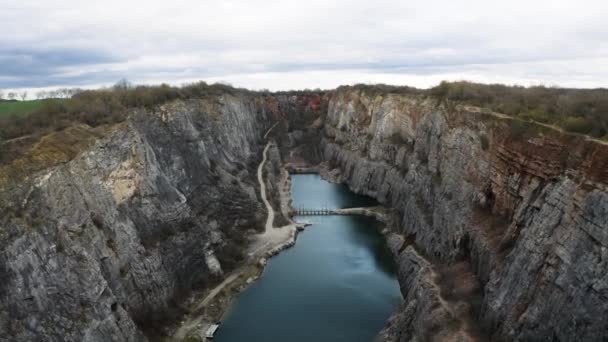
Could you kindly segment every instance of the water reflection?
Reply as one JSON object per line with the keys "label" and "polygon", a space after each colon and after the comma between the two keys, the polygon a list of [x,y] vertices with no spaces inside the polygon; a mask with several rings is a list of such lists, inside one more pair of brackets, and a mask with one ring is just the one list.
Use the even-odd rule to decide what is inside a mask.
{"label": "water reflection", "polygon": [[382,228],[382,224],[373,218],[363,217],[347,216],[348,223],[351,227],[348,231],[347,235],[353,243],[357,243],[367,248],[371,253],[375,262],[375,266],[388,275],[393,276],[396,272],[396,268],[392,258],[392,256],[386,245],[385,238],[378,233]]}
{"label": "water reflection", "polygon": [[353,194],[344,184],[333,184],[321,179],[320,176],[312,174],[304,174],[302,175],[292,175],[292,194],[293,206],[297,208],[308,208],[312,209],[323,208],[345,208],[373,206],[377,205],[377,201],[370,197]]}
{"label": "water reflection", "polygon": [[[261,341],[290,341],[365,342],[373,340],[394,308],[402,300],[394,273],[395,268],[382,236],[378,231],[378,222],[370,218],[345,216],[314,216],[303,218],[315,223],[299,235],[297,244],[270,260],[261,278],[238,296],[228,313],[214,340],[222,342]],[[319,201],[325,201],[329,207],[340,207],[374,205],[374,201],[351,194],[342,186],[325,182],[315,175],[298,175],[292,177],[292,191],[294,206],[319,207]]]}

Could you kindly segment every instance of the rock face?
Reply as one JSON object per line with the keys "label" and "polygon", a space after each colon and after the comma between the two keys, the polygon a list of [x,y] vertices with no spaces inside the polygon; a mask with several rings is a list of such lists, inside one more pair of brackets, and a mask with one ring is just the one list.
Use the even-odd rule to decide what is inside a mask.
{"label": "rock face", "polygon": [[[227,95],[216,98],[173,102],[151,111],[135,111],[126,123],[108,128],[101,133],[82,127],[78,130],[89,139],[78,151],[60,152],[57,162],[45,160],[47,167],[36,173],[20,175],[17,170],[40,169],[37,154],[1,169],[0,222],[0,341],[144,341],[156,333],[159,324],[178,315],[176,303],[193,289],[204,287],[221,279],[224,271],[233,267],[240,261],[247,230],[262,229],[265,212],[258,199],[255,169],[260,159],[266,130],[290,111],[318,111],[311,99],[294,96]],[[67,131],[54,134],[54,141],[70,138]],[[75,148],[67,143],[63,150]]]}
{"label": "rock face", "polygon": [[321,169],[349,185],[353,191],[372,196],[399,213],[387,241],[398,263],[398,275],[404,302],[377,338],[381,341],[572,340],[589,341],[606,339],[608,331],[608,261],[608,145],[470,108],[449,105],[412,95],[382,93],[366,87],[344,87],[323,96],[317,94],[229,95],[170,103],[151,111],[135,111],[124,124],[93,129],[82,125],[48,135],[24,157],[0,168],[0,341],[146,341],[164,321],[179,316],[177,303],[194,288],[206,287],[222,279],[224,273],[240,263],[248,230],[263,229],[265,213],[257,194],[256,171],[269,127],[279,124],[269,135],[280,144],[269,149],[265,177],[272,204],[280,212],[276,185],[282,157],[294,166],[323,162]]}
{"label": "rock face", "polygon": [[[337,89],[330,101],[321,144],[330,168],[354,191],[375,197],[384,204],[399,211],[401,218],[396,232],[409,242],[393,249],[399,264],[399,278],[405,300],[403,311],[396,313],[380,338],[387,341],[439,340],[522,340],[593,341],[608,337],[608,321],[599,318],[608,314],[608,146],[547,128],[464,107],[440,105],[434,100],[411,95],[377,94],[364,87]],[[460,277],[473,284],[453,304],[467,310],[446,311],[435,303],[450,297],[450,278]],[[460,332],[447,338],[437,326],[448,315],[458,316],[468,313],[476,322],[456,322]],[[461,272],[446,271],[444,278],[438,273],[458,263],[464,265]]]}

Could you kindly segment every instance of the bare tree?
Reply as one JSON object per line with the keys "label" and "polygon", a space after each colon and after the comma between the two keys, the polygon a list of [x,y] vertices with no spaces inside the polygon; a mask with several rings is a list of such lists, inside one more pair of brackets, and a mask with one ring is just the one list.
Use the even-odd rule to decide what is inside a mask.
{"label": "bare tree", "polygon": [[17,96],[18,95],[14,92],[9,92],[8,95],[8,99],[12,100],[16,98]]}
{"label": "bare tree", "polygon": [[36,98],[38,99],[42,99],[46,97],[47,97],[48,93],[45,91],[38,91],[36,94]]}
{"label": "bare tree", "polygon": [[133,87],[132,83],[127,80],[127,79],[124,78],[120,80],[113,86],[114,90],[123,91],[127,90]]}
{"label": "bare tree", "polygon": [[230,87],[232,87],[234,86],[230,83],[226,81],[222,80],[219,80],[221,81],[216,82],[216,84]]}
{"label": "bare tree", "polygon": [[25,101],[26,97],[27,99],[28,92],[26,91],[24,91],[20,93],[21,100],[24,101]]}
{"label": "bare tree", "polygon": [[0,98],[1,100],[4,96],[4,92],[0,90]]}
{"label": "bare tree", "polygon": [[83,89],[77,88],[72,88],[70,89],[69,90],[69,96],[70,98],[83,92]]}

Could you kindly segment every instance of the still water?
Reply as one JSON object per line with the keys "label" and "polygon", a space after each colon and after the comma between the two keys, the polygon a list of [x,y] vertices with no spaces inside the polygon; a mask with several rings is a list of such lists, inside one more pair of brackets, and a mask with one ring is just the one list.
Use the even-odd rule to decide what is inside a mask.
{"label": "still water", "polygon": [[[370,342],[382,328],[387,318],[401,299],[393,263],[382,236],[377,229],[378,221],[364,217],[340,216],[308,216],[300,219],[315,223],[299,234],[296,245],[271,259],[266,267],[262,276],[235,299],[214,339],[221,342],[242,342],[246,341],[267,342],[331,341]],[[326,182],[316,175],[292,175],[293,207],[318,208],[340,208],[375,205],[374,200],[352,194],[346,187]]]}

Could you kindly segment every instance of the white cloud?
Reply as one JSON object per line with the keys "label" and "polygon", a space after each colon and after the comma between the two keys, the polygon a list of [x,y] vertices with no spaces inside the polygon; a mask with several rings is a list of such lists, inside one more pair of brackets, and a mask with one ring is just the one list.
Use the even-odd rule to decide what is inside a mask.
{"label": "white cloud", "polygon": [[442,79],[469,79],[478,81],[529,84],[543,83],[579,87],[608,87],[608,27],[603,23],[608,15],[608,2],[596,0],[567,1],[519,0],[504,2],[473,0],[454,1],[446,0],[409,1],[313,0],[306,1],[252,0],[202,1],[198,0],[146,1],[109,0],[102,2],[66,0],[0,0],[0,71],[0,88],[27,88],[110,84],[122,76],[137,82],[161,82],[180,83],[190,79],[226,80],[236,85],[275,89],[329,87],[344,83],[377,82],[430,86]]}

